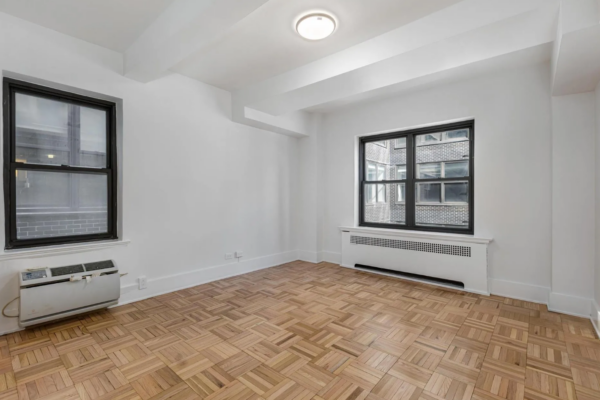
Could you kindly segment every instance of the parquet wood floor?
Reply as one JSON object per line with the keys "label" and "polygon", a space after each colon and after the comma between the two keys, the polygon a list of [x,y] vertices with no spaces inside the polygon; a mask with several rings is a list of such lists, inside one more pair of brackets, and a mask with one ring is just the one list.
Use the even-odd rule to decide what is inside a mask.
{"label": "parquet wood floor", "polygon": [[120,399],[295,400],[525,400],[600,400],[600,343],[589,320],[549,312],[544,305],[495,296],[485,297],[343,268],[332,264],[293,263],[179,291],[139,302],[0,337],[0,400]]}

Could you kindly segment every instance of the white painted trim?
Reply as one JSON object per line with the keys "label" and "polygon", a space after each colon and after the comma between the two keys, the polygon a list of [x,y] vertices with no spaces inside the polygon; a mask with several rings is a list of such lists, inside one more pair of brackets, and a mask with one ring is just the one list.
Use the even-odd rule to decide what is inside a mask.
{"label": "white painted trim", "polygon": [[117,240],[115,241],[111,241],[93,242],[81,244],[71,245],[53,246],[33,249],[15,250],[6,250],[0,254],[0,262],[17,259],[28,258],[35,258],[76,253],[99,250],[109,248],[129,245],[130,240]]}
{"label": "white painted trim", "polygon": [[17,332],[24,330],[26,330],[23,328],[14,328],[16,329],[12,329],[5,331],[0,332],[1,337],[2,336]]}
{"label": "white painted trim", "polygon": [[321,252],[313,252],[309,251],[299,250],[298,253],[298,258],[300,261],[304,261],[313,263],[317,264],[321,262],[328,262],[340,265],[341,261],[341,253],[329,252],[325,251]]}
{"label": "white painted trim", "polygon": [[144,290],[137,290],[137,283],[130,284],[121,287],[121,297],[117,306],[139,301],[149,298],[203,284],[268,268],[299,260],[298,259],[298,251],[292,251],[246,260],[242,260],[227,264],[198,269],[177,274],[159,277],[148,280],[148,288]]}
{"label": "white painted trim", "polygon": [[319,263],[321,260],[321,253],[309,251],[302,250],[298,250],[298,258],[299,260],[308,262],[313,263]]}
{"label": "white painted trim", "polygon": [[537,303],[548,304],[549,295],[551,290],[549,287],[545,287],[516,282],[489,278],[489,287],[492,294],[511,298],[520,300],[529,301]]}
{"label": "white painted trim", "polygon": [[594,327],[596,331],[598,338],[600,338],[600,305],[595,301],[597,300],[592,300],[592,304],[591,309],[592,307],[591,318],[592,324]]}
{"label": "white painted trim", "polygon": [[590,299],[584,298],[553,292],[549,294],[548,310],[552,311],[587,318],[590,316],[592,305],[591,306],[592,300]]}
{"label": "white painted trim", "polygon": [[341,253],[324,251],[322,253],[322,261],[323,261],[336,264],[341,264],[342,257]]}
{"label": "white painted trim", "polygon": [[488,244],[494,239],[488,238],[477,237],[466,235],[441,233],[437,233],[405,230],[388,229],[361,227],[348,227],[343,226],[339,227],[339,231],[345,231],[361,233],[392,236],[405,237],[434,240],[471,243],[478,244]]}

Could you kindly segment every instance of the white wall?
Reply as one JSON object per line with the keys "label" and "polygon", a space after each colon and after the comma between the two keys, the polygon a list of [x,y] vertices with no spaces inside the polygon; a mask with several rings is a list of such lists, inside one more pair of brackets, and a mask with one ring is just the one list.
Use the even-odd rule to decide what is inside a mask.
{"label": "white wall", "polygon": [[[122,219],[123,237],[132,241],[129,246],[69,255],[13,260],[0,262],[0,307],[18,294],[16,271],[25,268],[45,266],[50,267],[112,258],[128,276],[123,278],[124,300],[144,297],[230,274],[268,266],[296,259],[296,246],[292,224],[292,185],[298,173],[298,140],[230,122],[230,94],[179,75],[173,75],[148,84],[142,84],[122,76],[122,57],[118,54],[0,13],[0,69],[119,98],[123,100],[123,214]],[[241,263],[224,260],[224,253],[243,250],[245,255]],[[147,275],[149,282],[147,291],[137,291],[134,280],[141,275]],[[16,329],[16,321],[1,318],[0,333]],[[0,242],[4,242],[2,229]]]}
{"label": "white wall", "polygon": [[579,94],[552,98],[552,148],[552,292],[549,305],[552,310],[589,316],[591,300],[594,296],[595,230],[595,97],[594,93]]}
{"label": "white wall", "polygon": [[312,131],[310,136],[299,141],[299,172],[294,184],[295,193],[294,200],[295,216],[294,229],[297,233],[298,255],[301,260],[316,263],[321,261],[322,246],[323,196],[324,198],[321,175],[323,162],[322,143],[322,136],[319,132],[321,121],[321,115],[313,114]]}
{"label": "white wall", "polygon": [[596,124],[595,157],[596,162],[595,167],[596,174],[595,179],[595,209],[596,213],[595,224],[596,239],[595,244],[595,301],[592,308],[592,319],[594,322],[597,330],[600,336],[600,81],[595,89],[595,108]]}
{"label": "white wall", "polygon": [[495,282],[495,293],[525,298],[547,299],[551,281],[551,134],[550,65],[544,64],[515,69],[353,107],[324,116],[323,124],[326,157],[324,175],[326,189],[324,231],[324,252],[330,254],[341,253],[341,237],[338,226],[354,224],[355,197],[354,192],[354,153],[355,137],[366,133],[398,129],[468,117],[475,118],[475,236],[493,237],[494,241],[490,246],[490,273]]}

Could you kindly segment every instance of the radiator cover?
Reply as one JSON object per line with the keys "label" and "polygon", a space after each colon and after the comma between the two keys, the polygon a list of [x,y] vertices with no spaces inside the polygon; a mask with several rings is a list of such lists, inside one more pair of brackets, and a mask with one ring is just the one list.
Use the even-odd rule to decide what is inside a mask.
{"label": "radiator cover", "polygon": [[429,238],[421,238],[408,234],[403,236],[401,232],[387,233],[370,233],[369,229],[357,228],[340,228],[342,232],[342,266],[352,268],[357,264],[361,264],[389,270],[408,273],[461,282],[465,285],[463,290],[480,294],[489,295],[487,249],[489,240],[484,239],[467,242],[463,240],[452,241],[451,235],[441,240]]}

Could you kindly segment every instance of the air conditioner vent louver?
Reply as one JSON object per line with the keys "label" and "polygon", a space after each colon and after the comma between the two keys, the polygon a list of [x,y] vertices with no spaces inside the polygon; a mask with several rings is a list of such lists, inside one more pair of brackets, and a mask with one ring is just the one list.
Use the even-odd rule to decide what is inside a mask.
{"label": "air conditioner vent louver", "polygon": [[79,265],[66,266],[62,267],[51,268],[52,277],[54,277],[66,275],[71,275],[76,273],[80,273],[84,272],[84,270],[83,265]]}
{"label": "air conditioner vent louver", "polygon": [[406,250],[441,254],[464,257],[471,257],[471,248],[467,246],[447,245],[443,244],[420,242],[381,238],[358,236],[351,235],[350,242],[352,244],[383,247]]}
{"label": "air conditioner vent louver", "polygon": [[109,260],[108,261],[104,261],[89,263],[85,264],[85,270],[88,271],[93,271],[97,270],[113,268],[114,266],[113,262]]}

